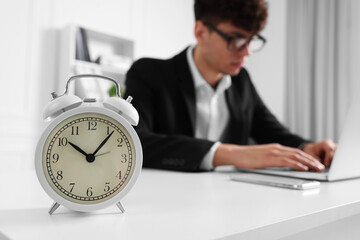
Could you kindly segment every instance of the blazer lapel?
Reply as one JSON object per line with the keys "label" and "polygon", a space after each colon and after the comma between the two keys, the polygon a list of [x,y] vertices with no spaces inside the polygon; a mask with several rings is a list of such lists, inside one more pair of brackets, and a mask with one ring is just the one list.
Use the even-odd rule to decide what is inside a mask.
{"label": "blazer lapel", "polygon": [[187,60],[186,54],[187,48],[175,57],[175,61],[177,73],[178,77],[179,75],[179,80],[180,88],[183,94],[184,99],[188,110],[189,115],[192,128],[192,131],[195,135],[195,128],[196,106],[196,101],[194,85],[193,80]]}
{"label": "blazer lapel", "polygon": [[236,94],[236,89],[234,85],[234,80],[233,78],[233,83],[231,87],[225,92],[226,96],[226,98],[230,113],[232,119],[234,119],[238,123],[241,118],[241,113],[240,109],[242,108],[242,103],[237,93]]}

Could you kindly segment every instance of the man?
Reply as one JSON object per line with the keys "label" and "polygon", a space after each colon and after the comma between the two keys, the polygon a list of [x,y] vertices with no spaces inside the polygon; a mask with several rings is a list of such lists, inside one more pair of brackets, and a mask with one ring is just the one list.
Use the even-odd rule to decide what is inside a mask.
{"label": "man", "polygon": [[[304,171],[310,170],[322,171],[330,165],[336,146],[332,141],[311,142],[289,132],[270,112],[264,104],[255,89],[246,70],[243,66],[253,50],[259,50],[265,43],[265,39],[258,34],[264,26],[267,18],[267,7],[263,0],[195,0],[194,8],[196,21],[194,34],[197,40],[196,46],[189,47],[171,59],[164,60],[144,58],[136,61],[128,72],[126,82],[126,94],[134,97],[133,103],[140,115],[139,125],[136,129],[141,139],[144,155],[144,166],[149,167],[185,171],[199,171],[210,170],[217,166],[228,165],[244,168],[261,168],[275,166],[285,166]],[[248,145],[250,137],[256,141],[257,145]]]}

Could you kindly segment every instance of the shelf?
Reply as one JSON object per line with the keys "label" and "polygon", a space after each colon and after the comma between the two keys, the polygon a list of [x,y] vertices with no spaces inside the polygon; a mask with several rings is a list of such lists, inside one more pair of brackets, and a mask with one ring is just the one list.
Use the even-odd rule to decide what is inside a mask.
{"label": "shelf", "polygon": [[[119,36],[92,29],[78,25],[68,25],[61,32],[61,46],[59,66],[59,77],[57,91],[62,92],[69,77],[79,74],[94,74],[103,75],[112,78],[117,81],[120,85],[124,85],[125,76],[133,61],[134,43],[132,40],[126,39]],[[108,89],[112,86],[106,81],[95,79],[85,79],[75,83],[71,88],[73,88],[72,92],[82,98],[89,97],[103,98],[108,96]],[[79,46],[84,48],[79,51]]]}
{"label": "shelf", "polygon": [[83,69],[88,69],[92,71],[90,72],[101,72],[105,74],[107,73],[111,75],[115,75],[124,76],[127,72],[129,68],[127,67],[116,67],[104,65],[102,65],[95,63],[87,62],[79,60],[75,60],[69,67],[72,72],[80,72],[82,68]]}

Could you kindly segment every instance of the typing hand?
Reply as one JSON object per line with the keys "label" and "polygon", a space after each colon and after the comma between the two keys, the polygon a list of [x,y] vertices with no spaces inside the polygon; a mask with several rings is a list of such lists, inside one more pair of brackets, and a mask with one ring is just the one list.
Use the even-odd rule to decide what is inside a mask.
{"label": "typing hand", "polygon": [[337,146],[332,140],[324,140],[320,142],[309,143],[305,145],[304,144],[303,151],[312,156],[324,164],[326,168],[329,168],[336,150]]}
{"label": "typing hand", "polygon": [[278,144],[268,144],[260,145],[242,146],[230,144],[220,144],[220,145],[215,153],[213,162],[214,166],[227,165],[232,165],[241,168],[245,168],[254,169],[270,167],[290,167],[296,170],[303,171],[307,171],[311,170],[320,172],[324,170],[325,166],[314,157],[297,148],[288,147]]}

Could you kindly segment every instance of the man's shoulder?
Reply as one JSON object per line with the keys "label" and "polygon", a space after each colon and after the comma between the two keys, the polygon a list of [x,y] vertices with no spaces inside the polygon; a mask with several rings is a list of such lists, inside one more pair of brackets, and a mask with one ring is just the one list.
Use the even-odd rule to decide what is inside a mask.
{"label": "man's shoulder", "polygon": [[242,68],[238,74],[234,76],[231,76],[232,80],[232,84],[236,86],[242,86],[250,84],[252,84],[251,81],[251,79],[249,73],[246,68]]}
{"label": "man's shoulder", "polygon": [[249,79],[250,81],[250,77],[249,73],[245,67],[243,67],[240,71],[235,77],[236,78],[242,78]]}
{"label": "man's shoulder", "polygon": [[133,63],[132,68],[140,68],[144,70],[168,70],[174,67],[179,64],[183,64],[186,59],[186,49],[181,52],[170,58],[166,59],[155,58],[147,57],[141,58],[137,60]]}
{"label": "man's shoulder", "polygon": [[176,79],[179,80],[182,76],[186,75],[190,76],[188,68],[186,56],[186,48],[185,50],[176,55],[171,58],[167,59],[151,58],[141,58],[134,62],[130,69],[128,71],[126,75],[126,81],[125,79],[127,85],[133,85],[146,84],[149,86],[168,86],[173,84]]}
{"label": "man's shoulder", "polygon": [[159,65],[163,64],[163,63],[168,61],[168,59],[151,58],[149,57],[144,57],[139,59],[135,61],[134,61],[133,65],[143,65],[148,66],[149,64],[154,65],[158,64]]}
{"label": "man's shoulder", "polygon": [[162,70],[165,66],[163,65],[167,65],[166,60],[164,59],[151,58],[145,57],[147,58],[141,58],[133,62],[133,63],[130,69],[129,68],[129,72],[135,72],[142,73],[146,72],[147,73],[155,71],[162,71]]}

